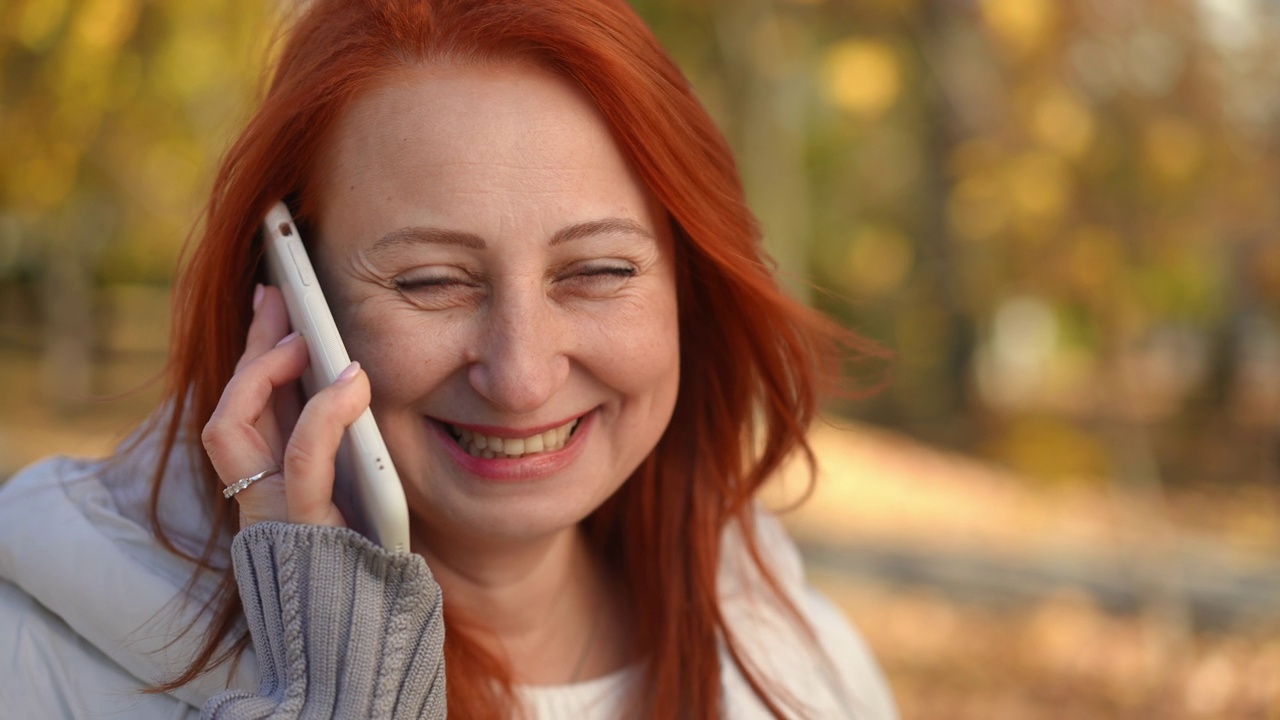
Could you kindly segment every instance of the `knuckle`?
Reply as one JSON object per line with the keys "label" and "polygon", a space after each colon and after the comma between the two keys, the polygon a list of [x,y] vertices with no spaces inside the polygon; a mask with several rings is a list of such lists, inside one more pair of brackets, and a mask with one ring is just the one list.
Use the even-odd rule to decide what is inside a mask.
{"label": "knuckle", "polygon": [[370,403],[370,388],[365,378],[359,377],[354,380],[349,387],[330,386],[315,397],[322,398],[328,407],[330,415],[334,423],[344,427],[354,421]]}
{"label": "knuckle", "polygon": [[286,444],[283,460],[285,469],[291,473],[301,473],[305,476],[312,476],[327,463],[331,464],[336,456],[342,428],[336,418],[331,405],[321,392],[314,397],[305,406],[292,435]]}
{"label": "knuckle", "polygon": [[317,454],[307,447],[307,442],[301,442],[296,433],[290,440],[284,452],[283,465],[287,475],[309,474],[316,463]]}
{"label": "knuckle", "polygon": [[206,451],[212,456],[225,450],[229,441],[227,423],[225,419],[216,415],[202,428],[201,441]]}

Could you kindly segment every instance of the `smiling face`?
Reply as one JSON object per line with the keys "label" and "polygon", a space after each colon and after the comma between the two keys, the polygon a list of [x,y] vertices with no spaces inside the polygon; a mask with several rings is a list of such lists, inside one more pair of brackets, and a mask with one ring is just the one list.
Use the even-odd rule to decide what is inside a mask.
{"label": "smiling face", "polygon": [[672,416],[680,374],[673,250],[663,212],[620,154],[603,119],[578,88],[558,76],[528,66],[492,67],[436,67],[407,71],[356,101],[341,121],[315,184],[318,196],[313,258],[348,349],[372,379],[372,408],[406,488],[417,540],[433,545],[517,542],[540,538],[574,526],[616,490],[655,446]]}

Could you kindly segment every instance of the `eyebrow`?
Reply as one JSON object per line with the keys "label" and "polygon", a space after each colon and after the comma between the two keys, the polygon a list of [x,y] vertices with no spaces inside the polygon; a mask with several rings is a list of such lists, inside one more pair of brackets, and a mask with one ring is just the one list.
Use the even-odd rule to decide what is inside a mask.
{"label": "eyebrow", "polygon": [[[481,250],[486,249],[487,245],[483,237],[474,233],[431,227],[412,226],[400,228],[389,232],[377,240],[370,251],[377,253],[398,246],[424,243],[433,244],[452,245]],[[557,231],[547,245],[551,246],[599,235],[633,235],[653,241],[653,235],[634,220],[617,217],[610,217],[572,224]]]}

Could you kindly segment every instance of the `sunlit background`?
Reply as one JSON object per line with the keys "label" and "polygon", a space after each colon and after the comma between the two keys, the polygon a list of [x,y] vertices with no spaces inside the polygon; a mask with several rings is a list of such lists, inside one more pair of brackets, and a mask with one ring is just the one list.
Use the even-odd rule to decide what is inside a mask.
{"label": "sunlit background", "polygon": [[[813,499],[785,517],[804,546],[814,579],[846,608],[880,656],[907,718],[1280,718],[1280,202],[1280,3],[1270,0],[636,0],[734,143],[770,249],[792,291],[897,353],[894,362],[850,365],[853,386],[893,382],[873,399],[837,403],[812,436],[823,466]],[[273,26],[263,0],[6,0],[0,12],[0,479],[43,453],[103,454],[155,401],[168,324],[168,284],[221,152],[252,104]],[[769,494],[779,504],[804,489],[799,468]]]}

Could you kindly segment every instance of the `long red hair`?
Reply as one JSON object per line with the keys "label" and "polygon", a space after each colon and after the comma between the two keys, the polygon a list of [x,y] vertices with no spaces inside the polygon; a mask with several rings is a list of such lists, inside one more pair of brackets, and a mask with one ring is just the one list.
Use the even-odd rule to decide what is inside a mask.
{"label": "long red hair", "polygon": [[[674,63],[624,0],[315,0],[307,4],[285,38],[265,99],[223,161],[207,206],[202,240],[194,247],[178,281],[168,392],[171,411],[160,428],[168,452],[183,438],[199,438],[243,349],[260,252],[254,237],[259,221],[275,198],[289,197],[304,228],[314,210],[309,185],[315,164],[336,122],[352,99],[397,70],[438,59],[453,62],[524,61],[538,64],[577,82],[600,110],[622,151],[668,212],[676,243],[682,382],[673,419],[656,448],[617,494],[585,521],[594,549],[619,569],[635,602],[637,640],[647,660],[647,678],[633,700],[636,718],[719,718],[722,704],[717,638],[723,638],[760,698],[781,718],[784,703],[738,653],[718,603],[716,581],[722,534],[731,523],[740,524],[757,565],[761,563],[751,538],[752,499],[761,485],[797,450],[813,458],[804,438],[825,381],[836,378],[840,353],[869,350],[855,337],[788,297],[774,281],[728,145]],[[512,679],[501,661],[487,654],[450,612],[446,599],[448,692],[450,712],[464,718],[509,718]],[[213,507],[215,535],[198,561],[205,571],[223,573],[219,592],[205,609],[212,618],[202,650],[182,674],[162,687],[175,688],[230,658],[248,643],[236,630],[241,607],[232,574],[218,558],[220,542],[238,529],[234,505],[218,501]],[[219,499],[219,480],[206,460],[202,479],[210,499]],[[157,472],[151,507],[155,518],[164,469]],[[159,529],[159,541],[178,552]]]}

